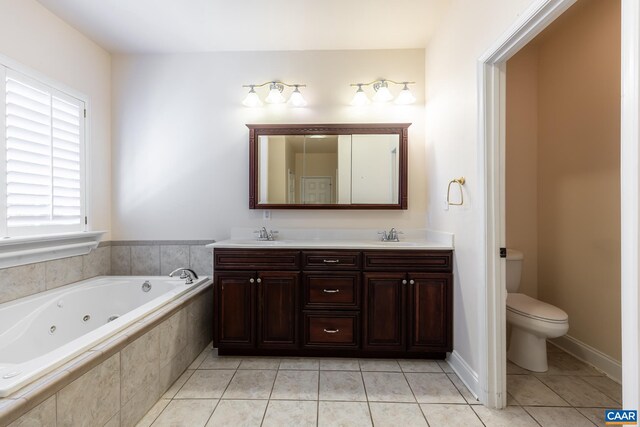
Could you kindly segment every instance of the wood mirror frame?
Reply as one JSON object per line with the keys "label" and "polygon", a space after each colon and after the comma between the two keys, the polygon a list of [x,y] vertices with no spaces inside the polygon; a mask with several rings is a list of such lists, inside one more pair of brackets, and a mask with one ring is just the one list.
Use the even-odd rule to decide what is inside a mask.
{"label": "wood mirror frame", "polygon": [[[412,123],[395,123],[389,124],[376,123],[372,124],[247,124],[249,131],[249,209],[367,209],[406,210],[408,205],[408,128]],[[398,203],[386,204],[270,204],[258,203],[258,181],[259,177],[258,146],[259,137],[265,135],[353,135],[355,134],[395,134],[399,135],[398,194]]]}

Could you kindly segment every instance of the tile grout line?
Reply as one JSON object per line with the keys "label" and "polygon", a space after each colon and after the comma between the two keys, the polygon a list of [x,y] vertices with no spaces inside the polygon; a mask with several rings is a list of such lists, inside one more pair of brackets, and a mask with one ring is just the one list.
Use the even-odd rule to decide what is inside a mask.
{"label": "tile grout line", "polygon": [[316,411],[316,427],[319,427],[319,415],[320,395],[320,383],[321,379],[320,372],[320,366],[321,362],[318,358],[318,383],[317,390]]}
{"label": "tile grout line", "polygon": [[367,405],[369,412],[369,417],[371,421],[371,425],[374,426],[373,415],[371,409],[370,401],[369,401],[367,389],[366,384],[364,378],[364,373],[360,364],[360,363],[359,359],[357,362],[360,369],[361,378],[363,383],[363,387],[365,392],[365,397]]}

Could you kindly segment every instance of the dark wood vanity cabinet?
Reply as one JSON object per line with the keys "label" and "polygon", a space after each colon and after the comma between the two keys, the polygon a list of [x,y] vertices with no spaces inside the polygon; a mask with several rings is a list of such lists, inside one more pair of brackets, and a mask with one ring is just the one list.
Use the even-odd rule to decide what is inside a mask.
{"label": "dark wood vanity cabinet", "polygon": [[452,349],[452,250],[386,250],[382,251],[243,249],[216,248],[214,252],[216,325],[215,345],[220,349],[220,354],[250,354],[376,356],[398,356],[399,351],[415,357],[442,357]]}
{"label": "dark wood vanity cabinet", "polygon": [[238,348],[293,349],[297,348],[298,322],[298,305],[299,273],[288,271],[250,271],[248,272],[221,272],[216,274],[215,296],[218,322],[216,326],[218,348]]}

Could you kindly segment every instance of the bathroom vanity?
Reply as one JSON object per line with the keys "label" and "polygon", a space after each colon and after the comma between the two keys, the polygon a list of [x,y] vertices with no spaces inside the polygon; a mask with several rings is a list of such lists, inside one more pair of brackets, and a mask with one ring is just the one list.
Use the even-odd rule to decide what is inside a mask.
{"label": "bathroom vanity", "polygon": [[452,350],[452,247],[425,242],[383,242],[295,240],[264,242],[232,239],[214,244],[215,316],[214,342],[220,354],[344,356],[409,357],[442,358]]}

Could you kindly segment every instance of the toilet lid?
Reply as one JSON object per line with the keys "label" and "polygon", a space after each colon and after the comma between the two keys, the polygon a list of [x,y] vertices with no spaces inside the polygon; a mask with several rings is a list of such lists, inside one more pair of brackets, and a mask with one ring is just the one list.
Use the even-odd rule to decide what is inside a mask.
{"label": "toilet lid", "polygon": [[515,312],[524,316],[546,321],[555,322],[566,322],[568,319],[568,314],[561,309],[550,304],[543,302],[520,293],[508,293],[506,304],[508,310]]}

